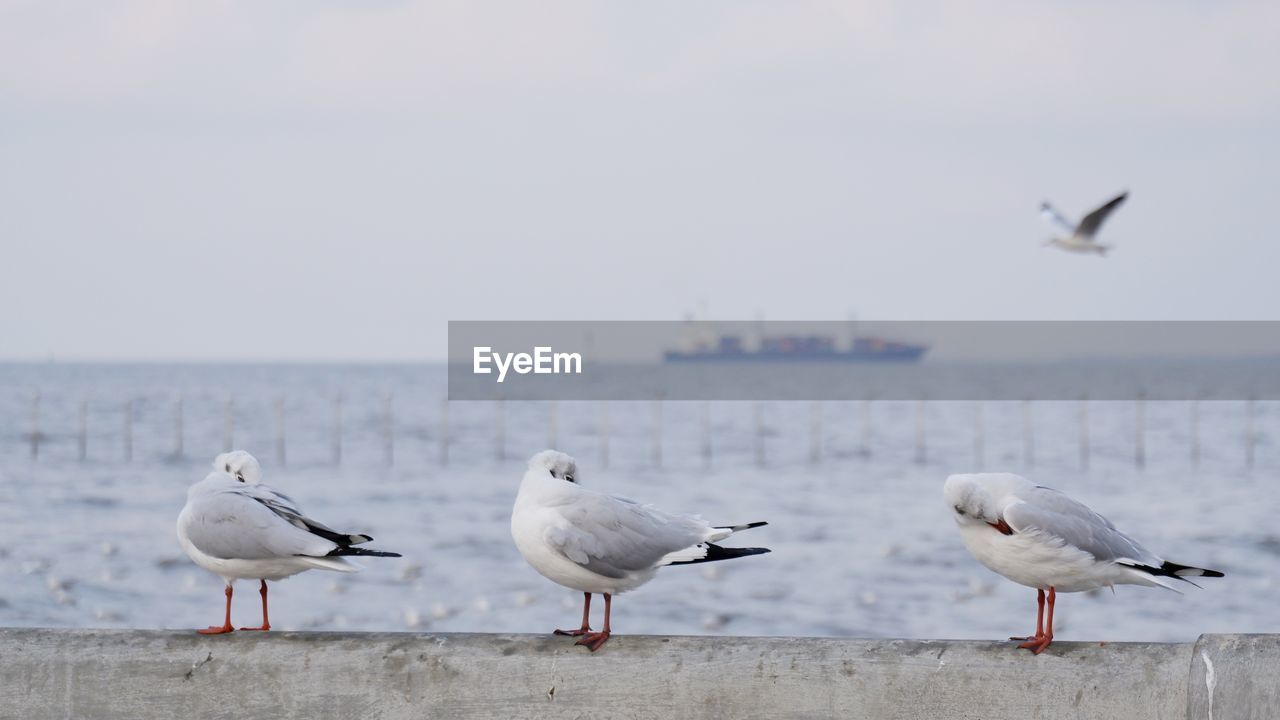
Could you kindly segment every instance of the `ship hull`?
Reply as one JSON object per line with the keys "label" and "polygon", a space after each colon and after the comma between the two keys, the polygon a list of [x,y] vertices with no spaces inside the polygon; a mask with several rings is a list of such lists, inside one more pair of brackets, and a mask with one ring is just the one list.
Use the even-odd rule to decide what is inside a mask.
{"label": "ship hull", "polygon": [[667,351],[664,355],[664,361],[674,363],[740,363],[763,364],[792,363],[844,363],[863,364],[886,363],[911,363],[918,362],[928,349],[924,347],[910,347],[870,352],[798,352],[775,353],[755,352],[726,353],[720,352],[693,352]]}

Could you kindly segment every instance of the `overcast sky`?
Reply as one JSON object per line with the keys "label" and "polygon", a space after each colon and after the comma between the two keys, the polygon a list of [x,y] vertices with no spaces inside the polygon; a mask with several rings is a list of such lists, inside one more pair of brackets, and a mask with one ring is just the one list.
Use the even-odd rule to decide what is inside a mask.
{"label": "overcast sky", "polygon": [[[23,359],[205,359],[411,360],[443,357],[448,319],[677,319],[692,311],[715,318],[866,319],[1280,319],[1280,249],[1274,226],[1280,147],[1280,4],[1271,1],[1005,2],[397,2],[6,1],[0,4],[0,357]],[[1104,260],[1041,247],[1050,230],[1036,214],[1044,198],[1075,218],[1124,188],[1133,193],[1101,234],[1116,250]]]}

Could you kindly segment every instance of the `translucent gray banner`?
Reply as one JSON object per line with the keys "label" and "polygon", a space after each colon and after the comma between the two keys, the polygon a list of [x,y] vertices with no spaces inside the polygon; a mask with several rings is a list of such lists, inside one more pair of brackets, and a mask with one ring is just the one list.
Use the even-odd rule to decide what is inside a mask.
{"label": "translucent gray banner", "polygon": [[1229,399],[1280,399],[1280,322],[917,322],[525,321],[453,321],[449,323],[448,391],[450,400],[893,400],[1150,399],[1154,400]]}

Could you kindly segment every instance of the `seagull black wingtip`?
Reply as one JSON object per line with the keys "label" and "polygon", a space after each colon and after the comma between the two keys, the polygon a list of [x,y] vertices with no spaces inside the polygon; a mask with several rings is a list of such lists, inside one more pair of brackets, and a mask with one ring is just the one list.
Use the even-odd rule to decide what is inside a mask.
{"label": "seagull black wingtip", "polygon": [[771,550],[767,548],[746,548],[724,547],[711,543],[706,543],[706,555],[700,558],[669,563],[673,565],[695,564],[732,559],[742,557],[769,553]]}
{"label": "seagull black wingtip", "polygon": [[768,525],[768,521],[758,521],[731,526],[716,526],[716,529],[729,530],[736,532]]}
{"label": "seagull black wingtip", "polygon": [[1167,577],[1183,581],[1196,587],[1201,586],[1187,578],[1217,578],[1226,577],[1223,572],[1214,570],[1183,565],[1166,561],[1159,567],[1144,565],[1136,565],[1135,568],[1158,577]]}
{"label": "seagull black wingtip", "polygon": [[326,554],[326,557],[343,556],[362,556],[385,557],[403,557],[398,553],[373,550],[357,547],[343,546],[335,549]]}

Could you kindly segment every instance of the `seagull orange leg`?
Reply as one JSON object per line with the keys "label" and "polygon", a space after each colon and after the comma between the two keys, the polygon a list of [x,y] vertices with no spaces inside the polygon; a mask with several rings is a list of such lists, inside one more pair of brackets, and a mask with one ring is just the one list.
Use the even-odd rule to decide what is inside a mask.
{"label": "seagull orange leg", "polygon": [[262,601],[262,611],[263,621],[261,627],[242,627],[241,630],[248,631],[269,631],[270,627],[268,617],[268,603],[267,598],[268,590],[265,580],[260,580],[260,593]]}
{"label": "seagull orange leg", "polygon": [[567,630],[555,629],[554,635],[575,636],[580,636],[585,635],[591,632],[589,625],[589,610],[591,602],[591,593],[584,592],[584,608],[581,628],[576,630]]}
{"label": "seagull orange leg", "polygon": [[1051,643],[1053,639],[1053,620],[1056,597],[1056,592],[1055,588],[1051,586],[1048,591],[1048,609],[1047,618],[1043,632],[1031,640],[1020,645],[1018,647],[1032,650],[1033,654],[1039,654],[1045,650]]}
{"label": "seagull orange leg", "polygon": [[1048,596],[1048,608],[1045,632],[1046,639],[1041,647],[1037,650],[1035,654],[1039,654],[1052,643],[1053,637],[1053,622],[1056,597],[1056,592],[1055,588],[1050,586]]}
{"label": "seagull orange leg", "polygon": [[220,626],[210,626],[206,629],[197,630],[198,633],[208,635],[229,633],[235,631],[230,620],[232,596],[232,587],[229,583],[225,589],[226,604],[224,625]]}
{"label": "seagull orange leg", "polygon": [[1038,603],[1037,622],[1034,636],[1014,637],[1010,637],[1009,640],[1028,641],[1043,638],[1043,625],[1045,605],[1045,592],[1041,589],[1037,590]]}
{"label": "seagull orange leg", "polygon": [[611,610],[611,594],[607,593],[603,593],[605,604],[604,624],[601,632],[588,632],[579,639],[576,644],[586,646],[593,652],[599,649],[609,638],[611,634],[610,626]]}

